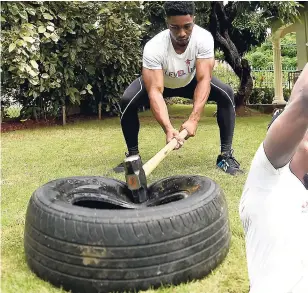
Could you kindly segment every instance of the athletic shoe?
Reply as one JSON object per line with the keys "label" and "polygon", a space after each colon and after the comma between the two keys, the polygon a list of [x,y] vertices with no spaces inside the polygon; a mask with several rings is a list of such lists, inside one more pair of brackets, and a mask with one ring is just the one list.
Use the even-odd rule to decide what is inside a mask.
{"label": "athletic shoe", "polygon": [[235,175],[238,173],[240,174],[245,173],[240,169],[240,165],[238,161],[234,158],[233,154],[233,150],[231,150],[227,153],[223,153],[225,154],[218,155],[216,164],[218,168],[231,175]]}

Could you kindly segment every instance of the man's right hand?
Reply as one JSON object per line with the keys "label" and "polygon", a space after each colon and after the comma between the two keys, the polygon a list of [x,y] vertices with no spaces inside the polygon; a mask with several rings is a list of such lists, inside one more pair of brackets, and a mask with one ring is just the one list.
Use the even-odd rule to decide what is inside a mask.
{"label": "man's right hand", "polygon": [[176,150],[180,148],[184,143],[184,139],[180,138],[179,135],[179,131],[173,128],[172,128],[166,131],[166,143],[168,143],[174,138],[176,138],[178,142],[175,148],[174,149]]}

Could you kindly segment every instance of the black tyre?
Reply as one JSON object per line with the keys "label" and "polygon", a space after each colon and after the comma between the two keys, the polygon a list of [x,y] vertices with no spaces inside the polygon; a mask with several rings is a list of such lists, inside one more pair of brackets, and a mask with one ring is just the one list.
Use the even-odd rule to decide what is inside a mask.
{"label": "black tyre", "polygon": [[[24,240],[26,259],[29,266],[38,276],[59,287],[76,292],[116,292],[145,290],[150,287],[156,288],[163,284],[177,284],[194,279],[202,278],[222,262],[229,250],[230,234],[227,206],[223,192],[216,183],[207,177],[197,176],[177,176],[160,180],[149,187],[150,196],[156,199],[155,206],[138,205],[136,209],[128,204],[125,209],[125,202],[129,202],[128,191],[124,182],[102,177],[77,177],[60,179],[47,183],[35,191],[31,198],[27,209]],[[116,207],[112,202],[113,197],[124,203],[121,207]]]}

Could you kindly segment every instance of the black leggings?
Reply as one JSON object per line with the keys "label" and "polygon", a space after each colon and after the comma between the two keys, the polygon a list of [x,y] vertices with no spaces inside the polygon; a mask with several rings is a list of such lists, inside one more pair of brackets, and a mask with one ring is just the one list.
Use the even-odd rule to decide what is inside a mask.
{"label": "black leggings", "polygon": [[[139,77],[131,83],[124,93],[120,101],[121,109],[121,124],[128,150],[131,151],[138,150],[138,136],[140,125],[138,115],[138,108],[142,106],[149,105],[149,98],[142,77]],[[208,100],[217,102],[217,120],[220,131],[221,149],[222,153],[231,149],[235,123],[235,109],[234,96],[232,88],[214,77],[212,77],[210,94]],[[187,86],[175,89],[164,88],[163,97],[175,97],[177,96],[192,99],[193,99],[194,93],[197,83],[196,77]]]}

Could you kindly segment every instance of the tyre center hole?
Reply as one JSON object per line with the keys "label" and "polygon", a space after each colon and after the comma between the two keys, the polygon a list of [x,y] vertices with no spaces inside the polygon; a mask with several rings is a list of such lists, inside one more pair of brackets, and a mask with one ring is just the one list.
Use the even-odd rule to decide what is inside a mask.
{"label": "tyre center hole", "polygon": [[107,200],[104,198],[100,198],[96,193],[96,196],[81,196],[74,199],[71,203],[73,205],[86,208],[105,210],[134,209],[150,207],[164,205],[169,203],[178,201],[184,199],[188,197],[187,191],[170,191],[165,194],[160,194],[158,197],[150,199],[146,202],[142,204],[136,204],[132,202],[125,202],[125,204],[118,202],[118,204],[116,198]]}
{"label": "tyre center hole", "polygon": [[188,197],[188,196],[187,192],[183,191],[180,191],[175,193],[169,194],[167,194],[157,199],[151,201],[149,205],[150,206],[157,206],[166,204],[177,201],[181,200]]}
{"label": "tyre center hole", "polygon": [[78,199],[77,199],[72,203],[73,205],[87,208],[96,209],[104,209],[108,210],[123,209],[128,209],[122,206],[107,202],[106,201],[95,198],[80,198]]}

